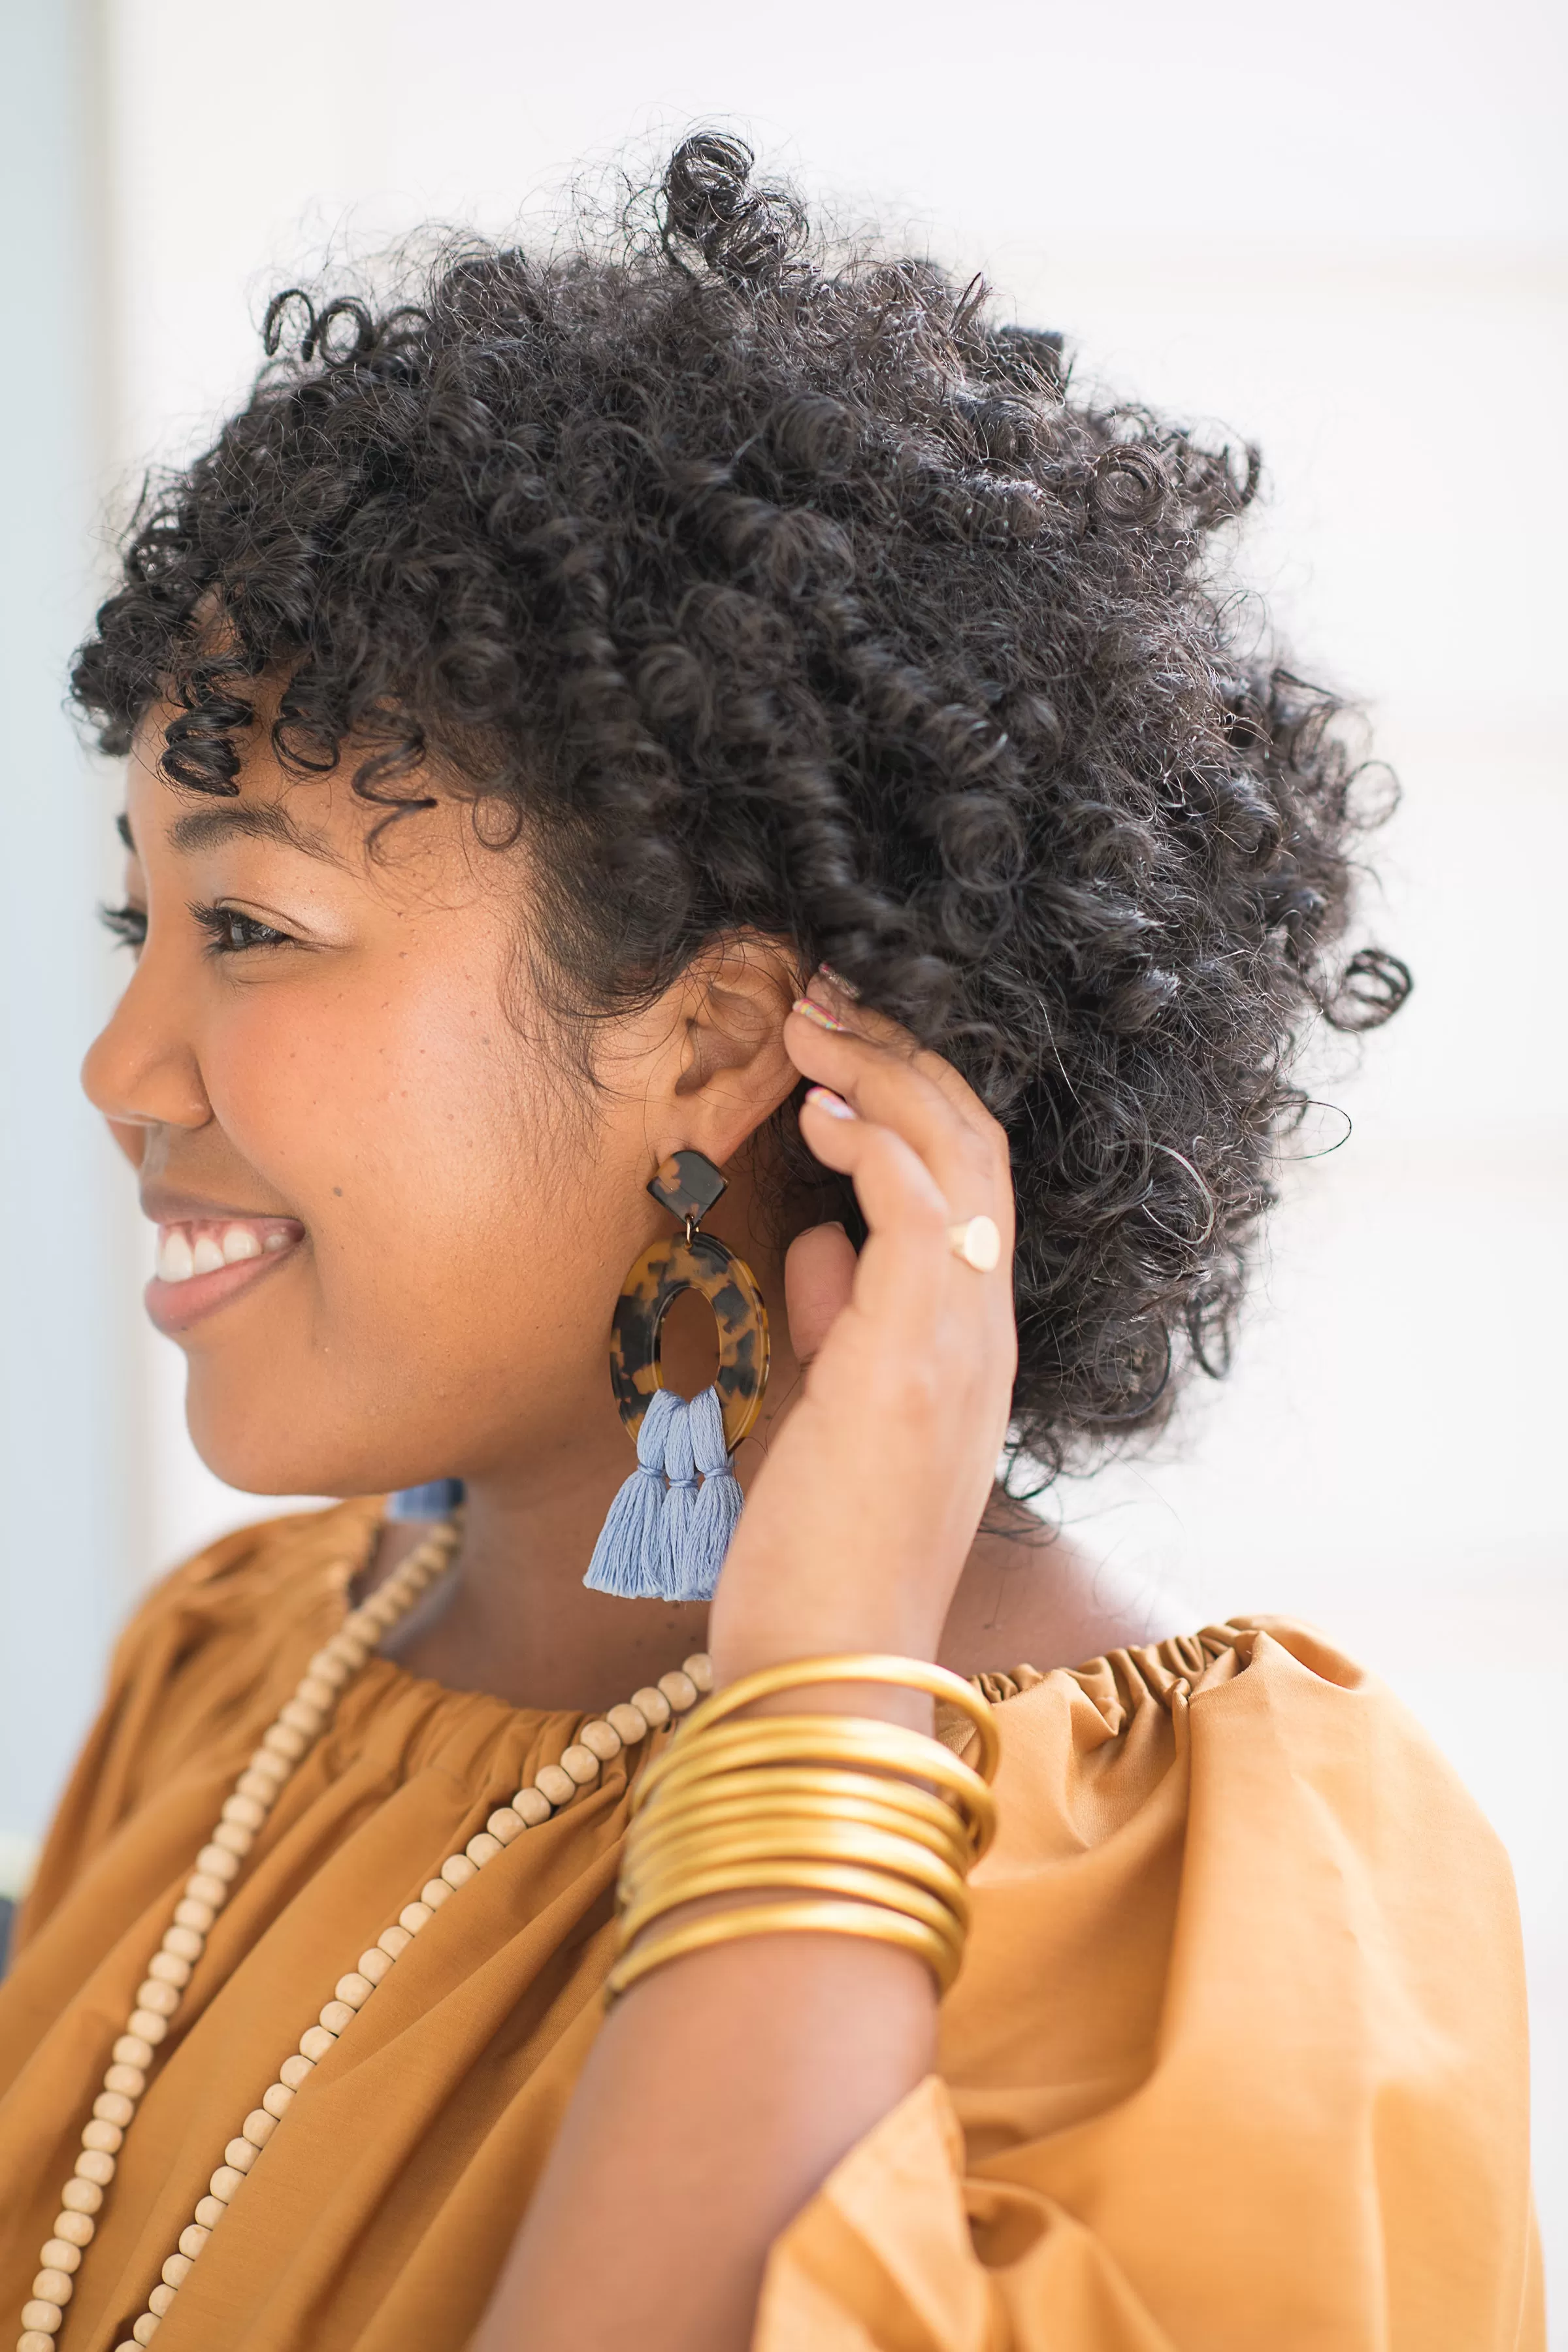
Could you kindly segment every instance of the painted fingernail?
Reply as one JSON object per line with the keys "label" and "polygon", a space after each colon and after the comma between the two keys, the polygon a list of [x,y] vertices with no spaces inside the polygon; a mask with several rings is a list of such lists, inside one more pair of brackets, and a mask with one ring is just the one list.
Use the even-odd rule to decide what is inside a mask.
{"label": "painted fingernail", "polygon": [[855,1120],[858,1115],[844,1099],[829,1090],[819,1087],[813,1087],[808,1091],[805,1100],[830,1116],[842,1120]]}
{"label": "painted fingernail", "polygon": [[861,992],[857,984],[847,979],[833,967],[825,961],[819,965],[817,976],[826,981],[828,984],[851,1002],[858,1001]]}
{"label": "painted fingernail", "polygon": [[795,1000],[793,1006],[795,1012],[823,1030],[831,1033],[844,1033],[846,1025],[829,1012],[807,995]]}

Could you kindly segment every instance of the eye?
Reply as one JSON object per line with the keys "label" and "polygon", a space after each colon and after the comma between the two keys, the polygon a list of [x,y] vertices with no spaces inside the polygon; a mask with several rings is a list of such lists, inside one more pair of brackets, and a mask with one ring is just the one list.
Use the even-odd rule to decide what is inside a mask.
{"label": "eye", "polygon": [[98,910],[99,919],[119,944],[137,952],[144,944],[147,932],[147,918],[145,909],[128,904],[119,907],[100,906]]}
{"label": "eye", "polygon": [[209,952],[222,956],[292,943],[290,935],[228,906],[192,904],[188,911],[196,924],[209,934]]}

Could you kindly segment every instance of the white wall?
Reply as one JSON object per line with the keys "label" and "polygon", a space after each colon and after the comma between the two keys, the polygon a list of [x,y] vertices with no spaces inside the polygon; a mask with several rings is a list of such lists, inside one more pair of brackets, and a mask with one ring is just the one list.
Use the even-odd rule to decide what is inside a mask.
{"label": "white wall", "polygon": [[[1184,1454],[1068,1493],[1079,1535],[1123,1567],[1185,1583],[1196,1615],[1268,1608],[1315,1615],[1392,1678],[1443,1741],[1510,1844],[1520,1879],[1537,2011],[1542,2218],[1568,2267],[1568,1894],[1553,1731],[1556,1661],[1568,1644],[1568,1503],[1559,1463],[1568,1091],[1558,1016],[1561,877],[1568,866],[1562,564],[1568,485],[1559,449],[1565,362],[1563,11],[1546,0],[1326,0],[1310,12],[1252,0],[1128,1],[1114,12],[1020,0],[949,13],[922,1],[805,0],[792,10],[543,9],[486,0],[275,0],[264,16],[180,0],[116,0],[110,10],[117,449],[185,449],[254,363],[254,322],[268,289],[335,235],[373,241],[432,212],[497,226],[633,140],[645,157],[697,115],[739,121],[812,192],[992,275],[1033,322],[1068,328],[1093,375],[1257,435],[1271,474],[1248,568],[1289,617],[1307,656],[1369,693],[1408,798],[1384,851],[1380,931],[1415,963],[1418,992],[1358,1076],[1324,1076],[1357,1123],[1352,1144],[1294,1179],[1235,1381],[1189,1416]],[[149,1501],[137,1538],[147,1570],[252,1507],[205,1478],[178,1427],[176,1362],[146,1339],[118,1367],[150,1396]],[[63,1357],[47,1368],[37,1439],[58,1479],[72,1390]],[[59,1722],[73,1727],[100,1632],[84,1601]],[[75,1293],[65,1322],[80,1356],[104,1302]],[[33,1799],[0,1779],[0,1812]],[[120,1498],[98,1482],[96,1526]]]}

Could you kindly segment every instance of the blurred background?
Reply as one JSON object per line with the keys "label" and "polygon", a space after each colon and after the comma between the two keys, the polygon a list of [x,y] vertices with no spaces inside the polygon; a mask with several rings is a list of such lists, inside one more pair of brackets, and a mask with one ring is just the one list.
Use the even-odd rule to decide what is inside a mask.
{"label": "blurred background", "polygon": [[264,12],[183,0],[7,0],[0,12],[0,187],[8,230],[0,639],[10,892],[0,942],[5,1105],[0,1178],[11,1248],[0,1350],[6,1545],[0,1569],[0,1895],[16,1888],[90,1710],[115,1627],[151,1576],[262,1507],[210,1479],[184,1435],[180,1360],[140,1318],[151,1247],[122,1173],[76,1092],[75,1067],[119,978],[92,908],[114,885],[114,780],[80,751],[62,709],[63,677],[145,462],[193,452],[252,371],[266,295],[334,251],[372,251],[424,217],[550,227],[574,173],[648,168],[694,119],[737,126],[827,215],[989,276],[1010,315],[1068,332],[1081,377],[1258,438],[1268,473],[1241,566],[1284,621],[1306,667],[1363,692],[1405,798],[1378,852],[1371,923],[1416,970],[1415,998],[1362,1063],[1324,1054],[1313,1083],[1354,1120],[1348,1144],[1292,1169],[1234,1378],[1197,1400],[1159,1456],[1062,1489],[1056,1507],[1113,1577],[1180,1591],[1195,1623],[1237,1610],[1308,1615],[1390,1680],[1442,1745],[1510,1846],[1519,1883],[1534,2005],[1539,2191],[1559,2301],[1568,2300],[1568,1785],[1555,1717],[1568,1639],[1568,1483],[1561,1474],[1568,1070],[1558,1009],[1561,876],[1568,867],[1561,387],[1568,377],[1563,10],[1542,0],[1321,0],[1310,15],[1263,0],[1124,0],[1115,11],[1010,0],[953,12],[926,1],[798,0],[789,12],[603,4],[587,18],[513,0],[273,0]]}

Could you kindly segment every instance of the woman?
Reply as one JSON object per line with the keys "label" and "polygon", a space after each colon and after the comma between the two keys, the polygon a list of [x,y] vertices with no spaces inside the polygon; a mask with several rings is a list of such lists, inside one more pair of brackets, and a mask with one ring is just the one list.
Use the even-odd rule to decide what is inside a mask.
{"label": "woman", "polygon": [[539,259],[475,243],[440,255],[416,302],[275,302],[267,372],[208,454],[149,498],[75,685],[126,773],[127,900],[110,918],[140,961],[85,1073],[160,1232],[149,1311],[186,1349],[195,1441],[236,1486],[374,1498],[240,1532],[169,1579],[137,1617],[39,1871],[0,2009],[0,2266],[28,2352],[147,2344],[208,2352],[710,2347],[1538,2347],[1542,2340],[1526,2177],[1521,1970],[1507,1864],[1459,1789],[1393,1700],[1312,1633],[1246,1622],[1184,1634],[1120,1613],[1013,1494],[1165,1413],[1185,1370],[1220,1364],[1307,1022],[1370,1026],[1408,984],[1392,958],[1343,947],[1357,807],[1340,706],[1239,647],[1206,550],[1249,497],[1256,468],[1154,419],[1073,398],[1053,339],[989,323],[982,296],[922,264],[813,261],[799,212],[731,141],[700,137],[672,159],[651,235]]}

